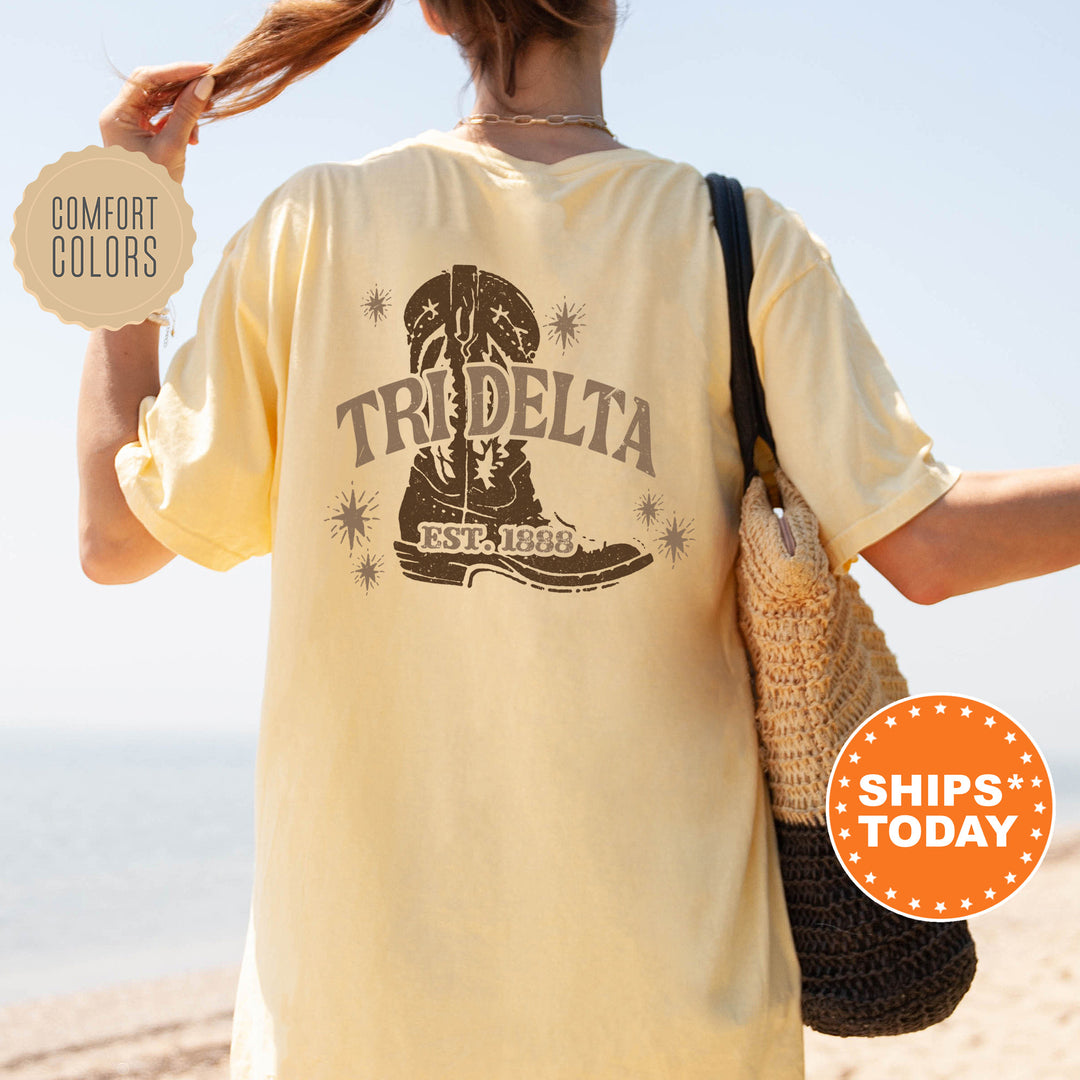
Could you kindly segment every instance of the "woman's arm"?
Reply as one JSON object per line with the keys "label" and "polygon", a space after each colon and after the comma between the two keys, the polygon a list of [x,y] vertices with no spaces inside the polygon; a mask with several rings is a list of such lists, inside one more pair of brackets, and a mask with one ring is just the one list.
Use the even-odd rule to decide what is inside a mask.
{"label": "woman's arm", "polygon": [[1049,573],[1080,564],[1080,465],[999,472],[964,473],[945,495],[897,530],[860,553],[905,596],[918,603],[931,604],[953,596]]}
{"label": "woman's arm", "polygon": [[[171,560],[174,553],[157,541],[131,512],[118,483],[114,460],[119,447],[137,440],[140,401],[160,390],[158,359],[158,325],[147,321],[115,331],[96,330],[91,333],[85,360],[79,398],[77,441],[80,485],[79,528],[80,559],[84,571],[90,579],[103,584],[127,583],[149,576]],[[197,142],[197,121],[212,91],[213,80],[204,74],[211,65],[185,63],[137,70],[99,119],[103,143],[141,152],[165,167],[178,183],[183,177],[187,144]],[[191,79],[164,120],[154,123],[147,106],[145,87],[178,79]]]}
{"label": "woman's arm", "polygon": [[148,322],[115,330],[92,330],[85,359],[79,397],[77,440],[80,485],[79,518],[80,559],[84,573],[95,582],[106,584],[128,583],[149,576],[171,560],[174,554],[158,542],[132,513],[119,486],[114,460],[120,447],[138,439],[139,408],[142,397],[156,395],[159,389],[158,348],[159,325]]}

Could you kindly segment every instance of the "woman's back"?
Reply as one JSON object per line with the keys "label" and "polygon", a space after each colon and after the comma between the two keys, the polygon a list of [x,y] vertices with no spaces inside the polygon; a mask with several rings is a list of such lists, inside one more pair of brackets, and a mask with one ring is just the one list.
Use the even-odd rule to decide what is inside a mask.
{"label": "woman's back", "polygon": [[[312,167],[284,185],[237,240],[209,293],[199,337],[180,351],[138,448],[128,447],[120,471],[129,498],[167,488],[160,530],[177,523],[176,547],[220,567],[269,547],[274,551],[272,627],[257,781],[257,881],[238,1032],[252,1075],[344,1076],[352,1061],[378,1077],[474,1076],[667,1075],[674,1054],[709,1062],[745,1060],[748,1078],[773,1054],[793,1067],[799,1056],[797,973],[772,864],[742,648],[733,628],[730,519],[739,484],[734,453],[718,486],[708,383],[723,376],[723,313],[709,315],[719,264],[702,181],[692,170],[628,149],[534,166],[433,133],[358,163]],[[148,427],[178,433],[193,457],[169,464]]]}
{"label": "woman's back", "polygon": [[[197,338],[179,350],[162,391],[118,463],[123,490],[177,551],[222,569],[249,555],[274,550],[272,624],[257,776],[257,865],[251,929],[237,1013],[234,1076],[340,1077],[356,1067],[381,1077],[727,1076],[792,1078],[802,1068],[798,981],[757,751],[748,671],[735,623],[732,569],[742,475],[730,409],[724,274],[703,178],[694,169],[633,149],[584,154],[544,166],[431,131],[359,162],[312,166],[277,190],[233,243],[207,296]],[[843,320],[843,298],[826,256],[794,216],[755,191],[749,199],[759,265],[751,314],[778,416],[788,416],[783,386],[808,378],[821,386],[782,427],[799,482],[817,495],[835,558],[847,559],[869,514],[880,530],[890,484],[910,503],[947,487],[952,477],[925,454],[929,440],[895,408],[881,359]],[[879,456],[841,475],[815,449],[822,425]],[[773,352],[785,304],[823,309],[797,352]],[[852,364],[867,367],[872,393],[852,383]]]}

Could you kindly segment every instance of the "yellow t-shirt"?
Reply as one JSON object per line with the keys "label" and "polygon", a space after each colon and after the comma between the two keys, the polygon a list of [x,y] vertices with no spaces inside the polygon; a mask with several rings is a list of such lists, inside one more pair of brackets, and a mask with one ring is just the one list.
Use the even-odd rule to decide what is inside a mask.
{"label": "yellow t-shirt", "polygon": [[[742,475],[728,393],[729,345],[723,263],[700,173],[637,149],[591,153],[543,166],[430,131],[360,161],[308,167],[275,191],[230,243],[204,301],[196,336],[177,351],[159,395],[142,403],[138,440],[117,454],[119,480],[135,514],[169,548],[217,570],[272,550],[272,621],[256,776],[256,875],[233,1034],[232,1080],[795,1080],[803,1074],[798,978],[757,752],[746,662],[736,627],[733,570]],[[831,560],[838,567],[941,496],[959,474],[936,462],[820,246],[795,215],[753,188],[747,198],[756,267],[750,317],[781,461],[819,516]]]}

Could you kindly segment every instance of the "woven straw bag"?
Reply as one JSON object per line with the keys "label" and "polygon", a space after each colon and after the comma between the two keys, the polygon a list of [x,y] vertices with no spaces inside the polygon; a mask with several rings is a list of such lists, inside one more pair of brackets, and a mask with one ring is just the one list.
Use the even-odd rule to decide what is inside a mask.
{"label": "woven straw bag", "polygon": [[825,816],[827,784],[834,761],[852,730],[877,710],[908,695],[908,686],[853,578],[831,572],[814,513],[778,465],[748,327],[747,303],[753,268],[742,187],[734,180],[711,174],[707,178],[726,263],[732,338],[732,397],[747,482],[741,510],[740,541],[736,567],[740,627],[752,669],[761,760],[769,785],[789,919],[802,973],[803,1023],[826,1034],[872,1036],[918,1031],[949,1017],[971,984],[977,963],[967,922],[928,922],[897,915],[872,900],[851,882],[830,845]]}

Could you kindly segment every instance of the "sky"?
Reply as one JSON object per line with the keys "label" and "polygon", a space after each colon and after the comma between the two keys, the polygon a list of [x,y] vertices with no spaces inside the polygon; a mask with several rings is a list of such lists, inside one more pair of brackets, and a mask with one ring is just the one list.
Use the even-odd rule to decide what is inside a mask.
{"label": "sky", "polygon": [[[770,3],[738,6],[701,0],[631,2],[605,69],[604,112],[620,141],[761,187],[800,215],[831,250],[835,265],[939,458],[968,470],[1003,470],[1080,462],[1080,434],[1073,418],[1080,391],[1075,324],[1078,291],[1080,78],[1075,60],[1080,8],[1065,2]],[[269,559],[254,560],[222,575],[179,560],[144,582],[115,588],[93,584],[80,573],[76,535],[75,421],[79,373],[88,333],[40,309],[10,263],[0,277],[4,388],[0,405],[0,724],[54,728],[256,731],[269,611]],[[179,326],[162,365],[194,328],[200,298],[228,239],[278,183],[315,160],[350,160],[431,127],[447,130],[472,103],[453,44],[426,29],[415,0],[399,1],[387,20],[335,61],[254,114],[207,126],[189,156],[184,187],[198,234],[193,265],[175,302]],[[219,58],[257,21],[264,5],[233,0],[190,0],[179,9],[121,0],[99,3],[42,0],[5,11],[0,87],[6,107],[1,199],[10,216],[38,172],[66,152],[98,142],[97,116],[119,89],[112,68]],[[954,691],[991,703],[1023,724],[1053,762],[1080,762],[1074,699],[1080,626],[1080,569],[926,606],[911,605],[861,561],[855,571],[915,692]]]}

